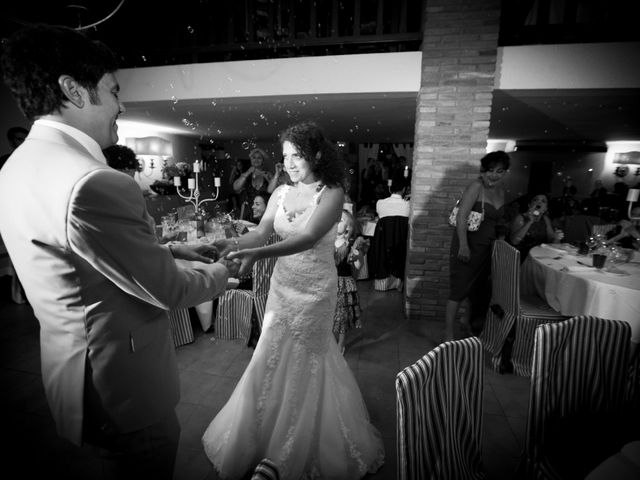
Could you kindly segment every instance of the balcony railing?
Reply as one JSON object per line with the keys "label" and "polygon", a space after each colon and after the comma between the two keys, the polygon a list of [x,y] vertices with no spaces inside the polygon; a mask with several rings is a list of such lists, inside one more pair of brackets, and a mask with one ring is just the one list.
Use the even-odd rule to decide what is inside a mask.
{"label": "balcony railing", "polygon": [[518,45],[572,43],[591,43],[633,41],[640,41],[640,30],[637,26],[637,3],[624,0],[502,0],[500,39],[501,46]]}
{"label": "balcony railing", "polygon": [[174,15],[159,13],[156,17],[166,18],[157,24],[149,23],[149,31],[144,35],[139,35],[140,22],[132,34],[113,22],[105,24],[102,34],[109,36],[111,46],[123,53],[123,62],[125,67],[256,59],[394,51],[419,51],[422,40],[422,16],[424,0],[215,0],[206,1],[182,0]]}

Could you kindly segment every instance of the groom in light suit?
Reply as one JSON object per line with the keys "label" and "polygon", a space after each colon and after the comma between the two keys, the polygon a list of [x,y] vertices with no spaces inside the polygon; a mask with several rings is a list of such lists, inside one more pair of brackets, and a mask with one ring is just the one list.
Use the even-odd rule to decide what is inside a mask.
{"label": "groom in light suit", "polygon": [[46,396],[60,435],[78,445],[89,444],[100,457],[108,478],[138,478],[171,479],[180,430],[175,412],[179,397],[179,379],[167,310],[207,302],[224,291],[229,274],[237,274],[235,263],[224,260],[215,263],[206,256],[213,247],[168,247],[159,244],[140,189],[132,178],[107,166],[102,150],[118,141],[116,120],[125,109],[119,100],[115,58],[111,51],[76,31],[61,27],[31,26],[13,35],[4,45],[1,65],[5,80],[26,117],[35,121],[25,142],[11,156],[0,172],[0,233],[40,325],[41,365]]}

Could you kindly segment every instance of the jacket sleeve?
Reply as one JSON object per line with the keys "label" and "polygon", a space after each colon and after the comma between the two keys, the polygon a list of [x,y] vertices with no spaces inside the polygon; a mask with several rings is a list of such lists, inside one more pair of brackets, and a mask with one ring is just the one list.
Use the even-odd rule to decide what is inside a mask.
{"label": "jacket sleeve", "polygon": [[146,209],[146,204],[138,184],[125,174],[111,169],[97,169],[78,181],[70,198],[67,217],[67,236],[68,248],[128,294],[164,309],[192,306],[210,300],[225,291],[228,275],[227,269],[221,264],[207,264],[199,262],[176,262],[167,246],[160,245],[153,229],[153,222]]}

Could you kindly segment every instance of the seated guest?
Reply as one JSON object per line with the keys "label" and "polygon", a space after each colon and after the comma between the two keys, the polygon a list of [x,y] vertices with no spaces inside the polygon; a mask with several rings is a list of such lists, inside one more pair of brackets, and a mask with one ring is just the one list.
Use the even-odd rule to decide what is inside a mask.
{"label": "seated guest", "polygon": [[[640,250],[640,220],[636,219],[630,220],[622,219],[614,229],[606,233],[607,239],[607,244],[613,244],[617,243],[624,248],[631,248],[636,250]],[[632,208],[631,217],[640,218],[640,206]]]}
{"label": "seated guest", "polygon": [[519,250],[521,255],[520,260],[524,261],[531,248],[546,242],[559,242],[563,237],[562,231],[558,229],[554,232],[548,213],[548,197],[544,194],[537,194],[531,198],[525,211],[517,214],[513,219],[511,225],[509,242]]}
{"label": "seated guest", "polygon": [[252,209],[252,222],[259,224],[261,219],[265,212],[270,195],[263,193],[259,193],[254,196],[251,209]]}
{"label": "seated guest", "polygon": [[392,196],[376,201],[376,212],[379,218],[383,218],[389,216],[399,216],[408,217],[410,209],[410,202],[404,199],[403,197],[406,191],[407,185],[406,178],[403,177],[402,172],[398,172],[392,179],[392,182],[390,188]]}

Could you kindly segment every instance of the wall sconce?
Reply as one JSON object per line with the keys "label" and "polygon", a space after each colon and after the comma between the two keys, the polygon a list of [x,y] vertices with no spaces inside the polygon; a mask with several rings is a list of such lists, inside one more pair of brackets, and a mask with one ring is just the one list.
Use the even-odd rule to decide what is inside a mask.
{"label": "wall sconce", "polygon": [[640,216],[633,216],[632,217],[631,212],[633,208],[633,203],[638,201],[638,200],[640,193],[640,189],[629,189],[626,200],[627,201],[629,202],[628,213],[628,218],[631,220],[640,220]]}
{"label": "wall sconce", "polygon": [[173,154],[172,143],[164,138],[151,136],[150,137],[136,138],[134,151],[140,155],[172,156]]}
{"label": "wall sconce", "polygon": [[627,152],[619,152],[615,153],[613,159],[613,163],[617,164],[630,165],[628,164],[636,165],[640,165],[640,151],[629,151]]}

